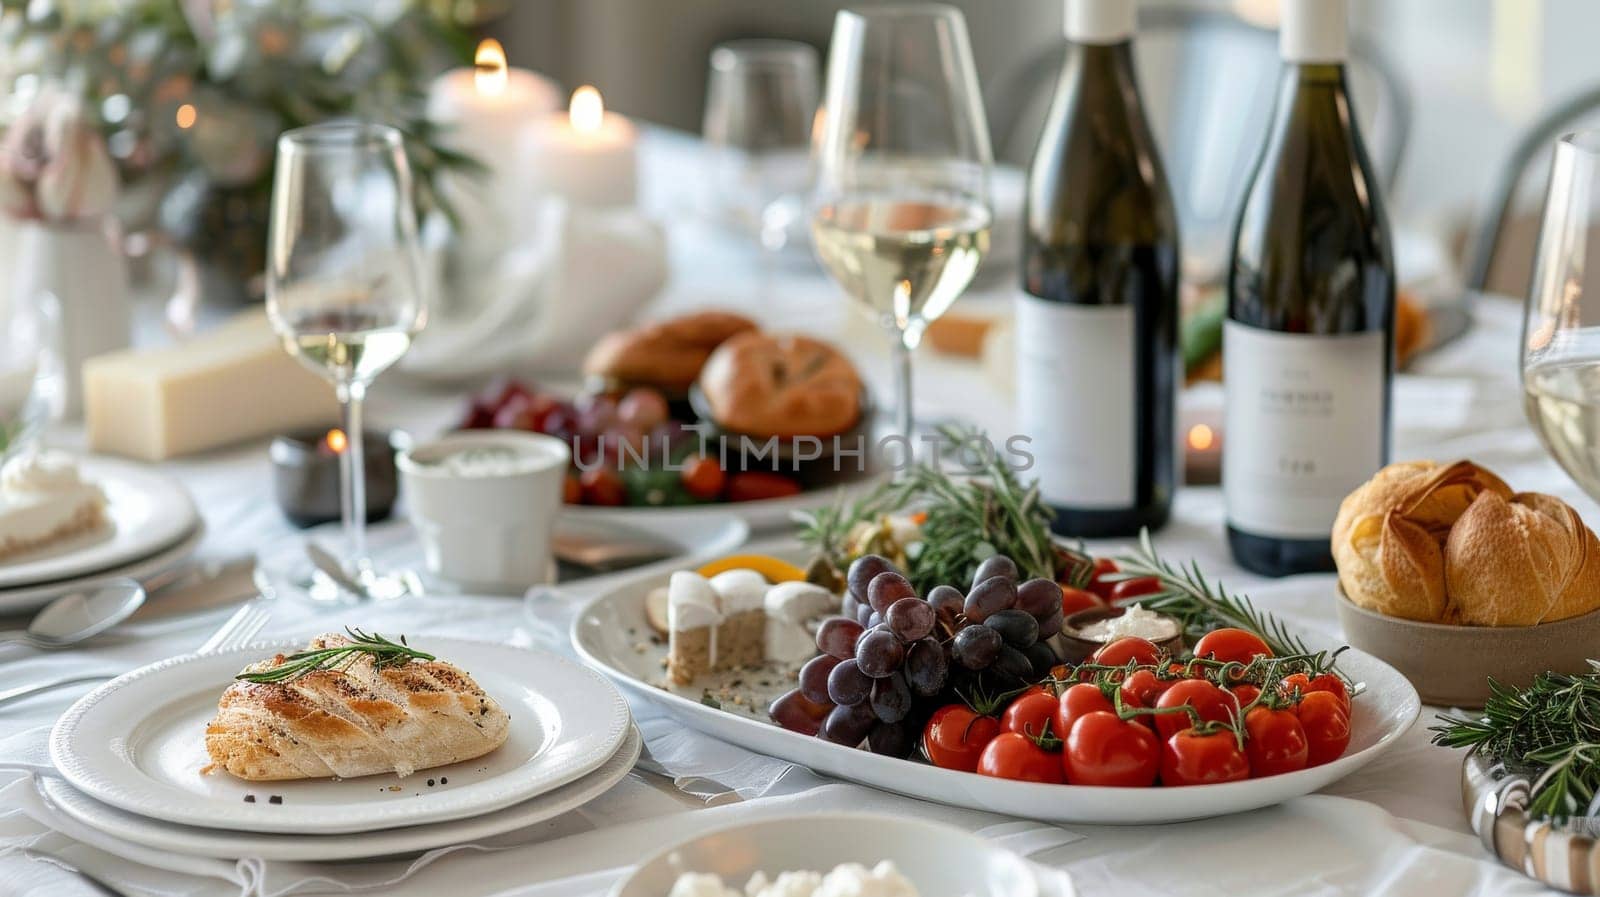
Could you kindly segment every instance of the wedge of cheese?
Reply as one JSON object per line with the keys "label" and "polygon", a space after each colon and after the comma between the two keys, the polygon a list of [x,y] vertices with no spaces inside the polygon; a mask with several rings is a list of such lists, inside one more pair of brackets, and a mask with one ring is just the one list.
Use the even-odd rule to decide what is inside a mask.
{"label": "wedge of cheese", "polygon": [[332,385],[287,355],[262,312],[248,312],[215,329],[168,347],[119,351],[88,360],[83,367],[86,424],[89,449],[153,462],[295,429],[336,425],[340,417]]}

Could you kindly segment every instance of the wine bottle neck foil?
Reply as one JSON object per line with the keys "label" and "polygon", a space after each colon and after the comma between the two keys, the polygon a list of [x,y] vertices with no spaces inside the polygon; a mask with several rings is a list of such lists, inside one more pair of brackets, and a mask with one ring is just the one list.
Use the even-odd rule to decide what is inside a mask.
{"label": "wine bottle neck foil", "polygon": [[1100,45],[1121,43],[1131,39],[1136,31],[1137,0],[1065,0],[1064,11],[1064,31],[1068,40],[1075,43]]}
{"label": "wine bottle neck foil", "polygon": [[1345,62],[1348,51],[1348,0],[1284,0],[1281,6],[1280,51],[1284,61],[1295,64],[1336,64]]}

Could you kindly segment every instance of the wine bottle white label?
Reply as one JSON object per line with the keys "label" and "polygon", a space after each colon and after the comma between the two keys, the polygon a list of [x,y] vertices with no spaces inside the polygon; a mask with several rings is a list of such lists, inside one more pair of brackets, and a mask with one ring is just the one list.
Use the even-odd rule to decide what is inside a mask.
{"label": "wine bottle white label", "polygon": [[1223,487],[1228,522],[1235,528],[1258,536],[1303,539],[1328,538],[1342,499],[1368,479],[1383,465],[1385,379],[1384,334],[1380,331],[1333,335],[1292,334],[1260,329],[1229,320],[1224,327],[1225,414],[1224,418]]}
{"label": "wine bottle white label", "polygon": [[1025,293],[1016,300],[1015,327],[1019,433],[1032,439],[1028,447],[1035,459],[1030,475],[1037,477],[1042,498],[1049,504],[1077,509],[1101,510],[1133,507],[1135,502],[1136,474],[1134,308],[1130,306],[1079,305],[1045,301]]}

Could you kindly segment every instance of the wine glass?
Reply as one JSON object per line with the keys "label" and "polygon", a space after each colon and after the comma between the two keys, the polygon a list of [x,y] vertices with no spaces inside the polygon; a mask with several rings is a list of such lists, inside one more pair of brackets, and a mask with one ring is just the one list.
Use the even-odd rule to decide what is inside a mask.
{"label": "wine glass", "polygon": [[714,195],[710,197],[719,217],[755,236],[766,250],[779,251],[790,245],[792,227],[803,226],[805,194],[810,182],[809,151],[812,124],[818,104],[819,81],[817,51],[805,42],[772,39],[740,39],[717,44],[711,54],[703,132],[709,151]]}
{"label": "wine glass", "polygon": [[822,265],[845,292],[875,316],[891,337],[898,399],[897,428],[910,460],[913,430],[911,357],[928,323],[938,318],[969,285],[988,246],[992,212],[990,188],[991,146],[964,19],[960,11],[943,5],[881,5],[841,11],[836,17],[828,63],[823,108],[814,144],[813,236]]}
{"label": "wine glass", "polygon": [[399,131],[385,125],[340,121],[286,131],[278,140],[271,210],[267,279],[268,315],[289,353],[331,382],[341,406],[346,443],[340,455],[342,525],[346,543],[344,569],[371,597],[397,597],[414,589],[412,576],[377,572],[367,554],[362,402],[374,378],[401,358],[427,318],[411,176]]}

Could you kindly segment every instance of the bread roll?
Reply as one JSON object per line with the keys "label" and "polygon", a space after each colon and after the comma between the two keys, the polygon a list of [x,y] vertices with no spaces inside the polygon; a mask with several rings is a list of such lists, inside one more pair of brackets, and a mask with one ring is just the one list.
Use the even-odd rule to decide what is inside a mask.
{"label": "bread roll", "polygon": [[1417,621],[1499,626],[1532,625],[1573,616],[1600,607],[1600,544],[1571,507],[1549,495],[1513,492],[1498,476],[1470,462],[1460,461],[1443,468],[1427,460],[1389,465],[1344,500],[1334,525],[1332,547],[1343,591],[1355,604],[1388,615]]}
{"label": "bread roll", "polygon": [[583,368],[585,374],[619,386],[653,386],[673,397],[681,397],[694,382],[711,353],[724,341],[737,334],[755,330],[757,325],[745,317],[728,312],[708,310],[689,314],[629,330],[610,333],[600,339],[587,355]]}
{"label": "bread roll", "polygon": [[[414,660],[378,671],[370,655],[359,654],[353,663],[334,669],[318,670],[289,681],[272,683],[236,681],[222,694],[217,714],[204,732],[207,751],[216,766],[239,778],[256,781],[359,776],[392,772],[403,778],[416,770],[472,759],[497,749],[509,736],[509,716],[465,672],[447,662]],[[324,635],[311,640],[307,651],[352,643],[342,635]],[[255,673],[284,663],[284,654],[247,668]]]}
{"label": "bread roll", "polygon": [[806,336],[745,333],[732,338],[717,349],[702,371],[700,383],[716,424],[734,432],[759,437],[832,436],[852,429],[860,419],[861,381],[853,365],[829,344]]}

